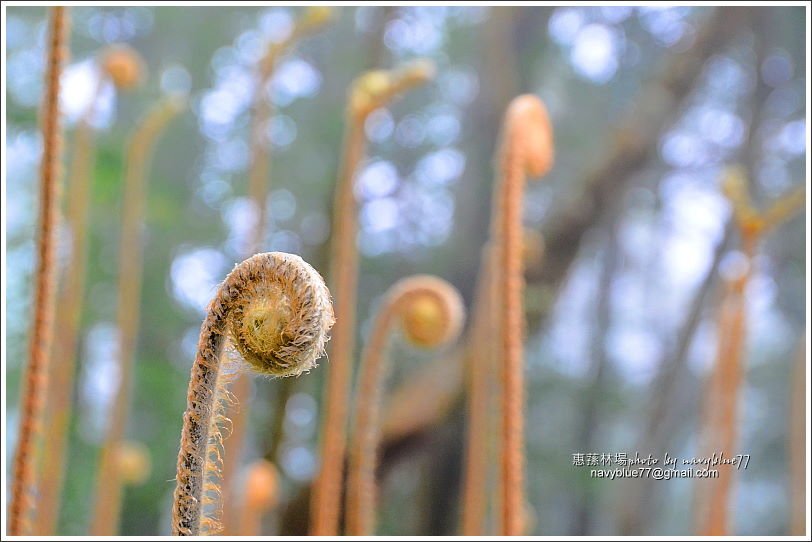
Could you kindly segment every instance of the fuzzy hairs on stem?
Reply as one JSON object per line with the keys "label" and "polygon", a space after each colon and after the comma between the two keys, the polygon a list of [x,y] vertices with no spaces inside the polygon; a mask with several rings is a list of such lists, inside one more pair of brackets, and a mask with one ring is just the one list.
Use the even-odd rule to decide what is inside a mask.
{"label": "fuzzy hairs on stem", "polygon": [[298,256],[279,252],[256,254],[235,267],[220,286],[209,307],[201,329],[196,358],[192,368],[177,465],[177,473],[172,514],[172,531],[174,535],[201,535],[216,529],[216,517],[211,517],[209,507],[217,509],[220,481],[218,476],[220,457],[212,449],[211,443],[220,441],[217,417],[224,392],[221,374],[221,359],[227,345],[231,345],[253,372],[276,377],[297,376],[312,369],[323,353],[334,318],[330,294],[319,273]]}

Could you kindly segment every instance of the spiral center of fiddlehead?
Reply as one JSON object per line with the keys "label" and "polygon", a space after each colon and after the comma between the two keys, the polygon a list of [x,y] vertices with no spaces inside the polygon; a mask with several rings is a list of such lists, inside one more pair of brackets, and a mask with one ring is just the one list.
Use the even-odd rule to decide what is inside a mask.
{"label": "spiral center of fiddlehead", "polygon": [[285,331],[293,317],[291,305],[289,298],[278,285],[273,284],[266,287],[264,292],[250,301],[243,312],[242,318],[237,321],[237,328],[235,332],[240,342],[244,344],[247,349],[259,355],[272,355],[285,341]]}
{"label": "spiral center of fiddlehead", "polygon": [[424,348],[430,348],[443,342],[449,327],[449,316],[441,298],[433,295],[424,294],[418,296],[410,302],[403,315],[403,328],[408,338],[411,343]]}
{"label": "spiral center of fiddlehead", "polygon": [[243,292],[233,300],[227,329],[230,341],[243,359],[255,372],[276,377],[295,376],[312,369],[324,346],[325,321],[315,316],[322,313],[323,305],[329,302],[329,293],[315,290],[320,282],[297,272],[287,265],[280,265],[280,273],[271,280],[245,280]]}

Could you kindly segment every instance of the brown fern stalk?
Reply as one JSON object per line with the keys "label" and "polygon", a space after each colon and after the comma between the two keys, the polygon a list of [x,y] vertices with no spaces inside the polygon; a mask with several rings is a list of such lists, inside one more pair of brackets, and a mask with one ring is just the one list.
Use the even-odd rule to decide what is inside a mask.
{"label": "brown fern stalk", "polygon": [[279,474],[274,464],[266,460],[260,459],[248,466],[244,492],[240,505],[240,519],[237,534],[241,536],[256,536],[261,535],[261,526],[263,515],[267,513],[277,505],[279,498]]}
{"label": "brown fern stalk", "polygon": [[324,26],[332,18],[332,10],[328,7],[309,7],[295,25],[291,33],[285,40],[270,45],[259,64],[253,102],[253,113],[251,117],[251,149],[252,161],[249,173],[249,196],[255,207],[257,218],[250,242],[249,253],[253,254],[261,250],[267,222],[266,200],[270,170],[270,158],[267,131],[267,125],[273,113],[272,105],[265,95],[265,90],[272,77],[279,58],[300,39]]}
{"label": "brown fern stalk", "polygon": [[[500,361],[500,351],[489,338],[497,334],[496,323],[492,315],[499,310],[498,286],[491,276],[497,263],[494,259],[495,252],[488,243],[483,249],[476,295],[476,307],[467,342],[467,430],[462,503],[461,528],[463,536],[476,536],[499,531],[500,517],[489,517],[489,501],[493,499],[492,512],[499,511],[498,496],[501,491],[501,478],[492,459],[500,456],[501,442],[495,437],[501,433],[499,415],[501,394],[495,384],[501,380]],[[540,232],[525,228],[522,237],[522,258],[524,267],[539,266],[544,254],[544,240]],[[489,490],[489,483],[494,486]]]}
{"label": "brown fern stalk", "polygon": [[220,416],[226,393],[224,386],[228,376],[221,366],[221,359],[228,348],[233,348],[249,370],[273,377],[296,376],[312,369],[323,354],[329,331],[334,321],[329,292],[320,275],[299,256],[278,252],[256,254],[235,267],[220,286],[208,308],[201,330],[196,358],[192,368],[177,465],[176,486],[172,511],[172,535],[194,535],[207,534],[217,530],[217,511],[221,505],[219,501],[220,473]]}
{"label": "brown fern stalk", "polygon": [[[746,330],[746,309],[744,297],[744,291],[749,278],[749,269],[747,274],[727,283],[718,326],[719,339],[715,367],[708,386],[706,417],[708,428],[712,433],[711,444],[705,450],[705,457],[722,452],[729,458],[734,455],[738,436],[738,427],[736,417],[743,374],[742,360]],[[707,505],[700,512],[705,518],[700,529],[703,536],[727,535],[729,527],[729,512],[728,507],[734,473],[728,468],[721,468],[717,479],[709,480],[705,487]],[[748,256],[748,268],[751,264],[751,252]]]}
{"label": "brown fern stalk", "polygon": [[490,251],[487,245],[483,251],[479,282],[477,286],[476,303],[466,355],[467,367],[467,430],[465,466],[463,487],[461,528],[463,536],[483,536],[488,503],[487,478],[489,459],[488,449],[489,439],[488,424],[491,394],[489,390],[492,380],[489,355],[488,326],[493,303],[489,295],[491,291],[491,279]]}
{"label": "brown fern stalk", "polygon": [[[248,193],[256,212],[256,219],[244,258],[263,250],[268,218],[266,201],[269,188],[271,160],[267,127],[273,113],[273,107],[266,95],[266,89],[273,76],[278,60],[302,38],[317,31],[332,19],[332,8],[314,6],[306,9],[302,17],[296,22],[290,35],[281,42],[270,44],[260,61],[257,69],[251,118],[251,165],[249,171]],[[223,463],[224,497],[223,534],[231,534],[231,524],[236,522],[236,511],[232,505],[236,500],[229,497],[231,483],[240,461],[250,409],[249,399],[252,388],[248,375],[239,375],[232,387],[236,407],[230,410],[231,430],[229,437],[224,443],[227,450]]]}
{"label": "brown fern stalk", "polygon": [[497,186],[492,237],[496,254],[495,278],[501,286],[500,305],[498,309],[499,333],[503,356],[501,397],[502,401],[501,515],[502,531],[505,535],[522,535],[525,502],[524,489],[524,417],[523,314],[522,217],[521,212],[526,173],[539,177],[551,169],[553,156],[552,131],[546,109],[539,99],[529,94],[513,99],[505,115],[499,160],[500,180]]}
{"label": "brown fern stalk", "polygon": [[322,408],[321,469],[315,481],[311,498],[311,535],[334,536],[338,534],[346,441],[347,416],[355,337],[355,309],[358,275],[358,256],[356,244],[357,222],[357,207],[353,193],[356,172],[365,152],[364,122],[371,112],[387,103],[399,94],[430,79],[434,71],[433,65],[425,61],[417,61],[392,72],[376,70],[360,76],[352,85],[349,97],[343,155],[335,196],[330,279],[337,302],[337,325],[334,331],[324,400]]}
{"label": "brown fern stalk", "polygon": [[11,500],[8,517],[8,532],[12,535],[26,535],[31,533],[31,517],[39,491],[35,463],[35,450],[42,431],[42,418],[51,362],[49,355],[53,336],[53,321],[55,309],[55,268],[54,264],[61,160],[61,127],[59,107],[60,76],[63,64],[67,56],[68,18],[64,7],[56,6],[51,9],[49,22],[44,95],[41,113],[43,147],[40,171],[39,207],[39,237],[37,243],[37,261],[29,358],[23,375],[17,448],[14,461]]}
{"label": "brown fern stalk", "polygon": [[120,378],[102,449],[97,483],[95,512],[91,526],[91,535],[115,535],[118,526],[122,494],[122,483],[117,466],[116,453],[125,434],[131,399],[133,373],[139,320],[141,287],[143,268],[143,248],[142,231],[147,185],[147,174],[154,146],[166,126],[185,106],[185,100],[174,96],[163,99],[154,106],[137,128],[130,142],[126,158],[122,215],[122,226],[120,238],[118,319],[119,339],[119,370]]}
{"label": "brown fern stalk", "polygon": [[[717,353],[705,391],[704,407],[700,430],[704,457],[722,453],[729,459],[736,454],[739,424],[737,413],[744,375],[744,359],[747,334],[746,328],[747,314],[745,292],[753,271],[753,264],[759,243],[768,231],[779,226],[794,215],[805,201],[805,190],[802,186],[776,201],[763,212],[755,208],[749,195],[746,173],[741,167],[733,166],[725,171],[722,188],[733,209],[734,219],[739,231],[746,268],[742,274],[727,281],[719,316]],[[697,481],[698,496],[695,507],[698,533],[705,536],[724,536],[730,533],[730,506],[735,472],[734,468],[720,468],[718,478]]]}
{"label": "brown fern stalk", "polygon": [[399,318],[402,322],[404,334],[411,343],[426,348],[437,347],[455,340],[459,334],[464,318],[464,310],[461,298],[455,288],[445,281],[434,277],[420,275],[401,280],[390,289],[374,322],[370,338],[361,360],[355,416],[355,425],[350,450],[346,519],[347,534],[354,536],[368,536],[374,534],[376,513],[375,476],[377,461],[377,450],[380,438],[379,414],[383,385],[387,374],[386,353],[390,332]]}
{"label": "brown fern stalk", "polygon": [[[484,408],[489,412],[486,420],[489,436],[485,444],[490,458],[487,476],[491,484],[490,512],[487,517],[489,533],[502,533],[502,516],[501,501],[503,494],[503,480],[500,460],[504,447],[502,436],[502,388],[504,365],[504,354],[499,341],[491,341],[482,349],[482,354],[486,359],[484,369],[491,377],[487,390],[488,396]],[[497,314],[503,301],[500,297],[500,284],[493,278],[496,274],[497,264],[495,259],[497,252],[492,248],[489,262],[491,278],[488,291],[489,314],[486,321],[485,337],[498,337],[500,330]]]}
{"label": "brown fern stalk", "polygon": [[[73,377],[75,372],[80,323],[85,295],[85,275],[87,252],[90,189],[94,161],[93,134],[90,119],[95,108],[91,105],[78,123],[74,136],[74,150],[70,168],[66,218],[70,228],[71,254],[62,284],[59,289],[56,313],[57,324],[51,354],[53,360],[59,358],[59,362],[54,364],[49,380],[49,391],[46,401],[45,424],[48,429],[43,436],[41,471],[41,498],[36,514],[37,518],[34,528],[38,535],[55,535],[59,509],[59,497],[62,490],[68,427],[72,410]],[[91,103],[95,105],[98,88]]]}
{"label": "brown fern stalk", "polygon": [[52,370],[46,407],[46,430],[42,450],[42,493],[35,527],[38,534],[50,535],[55,533],[60,505],[59,498],[63,486],[68,428],[72,412],[73,382],[76,367],[81,319],[85,295],[85,272],[87,260],[88,229],[90,194],[95,158],[93,129],[91,125],[101,89],[108,80],[121,89],[130,89],[140,81],[144,72],[140,56],[127,46],[113,45],[104,50],[99,60],[100,73],[88,108],[78,123],[75,133],[74,151],[69,176],[70,187],[68,192],[67,215],[71,238],[71,256],[58,294],[56,335],[53,347],[52,357],[61,359]]}

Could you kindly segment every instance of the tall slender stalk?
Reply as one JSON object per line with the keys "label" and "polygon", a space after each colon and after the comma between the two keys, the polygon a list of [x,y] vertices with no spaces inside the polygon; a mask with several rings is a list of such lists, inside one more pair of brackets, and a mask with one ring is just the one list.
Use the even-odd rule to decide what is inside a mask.
{"label": "tall slender stalk", "polygon": [[267,133],[268,123],[273,113],[273,107],[266,95],[266,89],[273,76],[278,60],[302,38],[315,32],[328,23],[332,17],[332,9],[328,7],[308,7],[296,23],[288,37],[280,42],[270,44],[258,65],[253,100],[253,109],[251,117],[251,152],[252,160],[249,172],[249,196],[254,204],[257,216],[250,241],[249,252],[252,254],[261,251],[267,223],[267,210],[266,202],[270,170],[269,139]]}
{"label": "tall slender stalk", "polygon": [[[741,249],[745,262],[743,271],[737,276],[727,280],[720,310],[717,331],[718,341],[715,361],[705,388],[704,405],[701,421],[700,434],[703,456],[722,453],[729,458],[736,454],[739,427],[738,410],[742,384],[744,380],[744,361],[747,332],[746,327],[747,315],[746,290],[753,273],[753,264],[759,243],[768,230],[776,227],[793,215],[805,201],[805,191],[802,187],[777,200],[765,211],[761,212],[753,206],[747,188],[746,172],[740,167],[730,167],[725,173],[722,187],[733,208],[734,217],[741,239]],[[731,529],[729,509],[735,471],[729,466],[719,469],[719,478],[698,480],[696,487],[698,497],[695,506],[697,531],[703,536],[728,535]]]}
{"label": "tall slender stalk", "polygon": [[227,372],[223,370],[221,360],[227,348],[232,347],[250,370],[273,377],[296,376],[315,367],[317,359],[323,355],[328,333],[334,321],[329,292],[320,275],[298,256],[279,252],[257,254],[237,265],[222,283],[210,304],[201,329],[196,358],[192,367],[177,465],[177,483],[172,510],[172,535],[193,535],[208,534],[218,529],[221,452],[222,440],[219,427],[222,417],[223,402],[227,397]]}
{"label": "tall slender stalk", "polygon": [[[501,442],[496,437],[500,432],[499,407],[501,395],[494,384],[501,380],[500,361],[500,351],[490,339],[499,333],[493,315],[499,308],[498,286],[492,276],[496,265],[494,258],[495,252],[488,243],[482,251],[475,302],[475,309],[466,346],[467,391],[466,404],[467,421],[461,523],[461,531],[464,536],[477,536],[498,530],[499,518],[488,518],[489,496],[496,497],[501,491],[501,477],[493,471],[494,459],[500,455]],[[525,227],[522,236],[522,259],[525,266],[539,266],[544,253],[544,239],[540,232]],[[491,480],[497,490],[487,488]],[[492,510],[498,510],[497,502],[493,502]]]}
{"label": "tall slender stalk", "polygon": [[8,530],[10,535],[26,535],[31,533],[31,518],[39,491],[35,461],[35,450],[42,433],[42,421],[45,397],[51,365],[50,350],[53,337],[53,321],[55,309],[55,279],[56,269],[54,264],[59,191],[62,139],[59,106],[60,77],[67,54],[68,16],[64,7],[56,6],[50,9],[44,93],[41,112],[41,124],[43,147],[40,170],[39,205],[39,237],[37,241],[37,266],[34,284],[34,296],[29,358],[23,374],[18,439],[14,461],[11,500],[8,517]]}
{"label": "tall slender stalk", "polygon": [[375,473],[377,462],[377,450],[380,438],[379,412],[384,381],[387,373],[386,354],[390,333],[396,321],[401,320],[405,335],[411,343],[426,348],[436,347],[455,340],[459,334],[464,318],[464,310],[461,298],[455,288],[445,281],[432,276],[414,276],[397,282],[387,293],[383,306],[375,319],[371,335],[361,360],[356,400],[355,425],[350,450],[349,476],[346,515],[346,529],[350,536],[368,536],[374,534],[376,513]]}
{"label": "tall slender stalk", "polygon": [[48,429],[43,436],[42,459],[42,490],[40,504],[37,510],[36,533],[42,535],[55,535],[59,509],[59,496],[62,488],[68,427],[72,411],[73,381],[76,365],[79,331],[85,293],[85,274],[88,234],[89,200],[94,159],[93,144],[93,131],[89,121],[95,108],[91,106],[79,122],[74,135],[74,149],[68,180],[66,219],[70,227],[71,252],[63,283],[58,289],[58,299],[56,313],[56,329],[51,353],[52,359],[60,358],[59,362],[54,364],[49,383],[50,392],[46,400],[45,424]]}
{"label": "tall slender stalk", "polygon": [[501,501],[501,528],[504,535],[522,535],[525,514],[524,477],[524,423],[523,306],[522,217],[521,213],[526,173],[540,177],[552,167],[553,153],[552,131],[545,106],[536,96],[524,95],[513,99],[505,115],[499,159],[499,180],[496,191],[492,237],[495,254],[494,280],[499,284],[500,302],[497,312],[500,342],[503,354],[501,397],[502,406]]}
{"label": "tall slender stalk", "polygon": [[[719,341],[717,348],[716,363],[707,386],[706,405],[704,420],[714,435],[706,437],[711,443],[705,449],[706,455],[722,452],[729,457],[734,454],[738,436],[738,425],[736,417],[743,374],[742,360],[746,333],[746,308],[744,296],[746,286],[749,281],[753,252],[751,241],[746,249],[748,271],[740,277],[727,281],[718,324]],[[718,479],[709,481],[710,488],[706,494],[708,506],[706,511],[699,511],[706,516],[700,525],[703,536],[727,535],[729,527],[728,505],[733,478],[730,468],[721,468]]]}
{"label": "tall slender stalk", "polygon": [[483,250],[475,301],[476,304],[466,351],[467,373],[467,419],[461,526],[463,536],[479,536],[485,534],[484,525],[486,519],[488,499],[487,488],[487,479],[489,460],[488,446],[490,442],[489,435],[490,389],[493,378],[491,353],[488,329],[494,300],[490,299],[491,287],[491,251],[487,245]]}
{"label": "tall slender stalk", "polygon": [[[269,45],[256,70],[256,85],[254,91],[250,133],[251,161],[249,172],[248,193],[256,212],[256,218],[244,258],[263,250],[268,218],[266,201],[269,189],[271,160],[268,124],[273,114],[273,105],[267,95],[267,88],[272,79],[278,60],[302,38],[317,31],[329,22],[332,17],[332,7],[308,7],[286,39]],[[228,412],[231,423],[231,433],[224,443],[227,452],[223,461],[224,499],[223,534],[231,534],[231,524],[236,522],[235,499],[229,498],[233,479],[241,458],[248,418],[250,411],[249,399],[253,384],[247,375],[240,374],[232,385],[235,407]],[[278,411],[275,416],[283,416]]]}
{"label": "tall slender stalk", "polygon": [[355,309],[358,275],[358,257],[356,244],[357,222],[357,208],[353,193],[355,175],[365,151],[364,123],[369,114],[409,88],[422,84],[433,76],[434,66],[426,61],[416,61],[394,71],[371,71],[361,76],[353,83],[348,100],[343,156],[335,194],[331,270],[330,278],[337,305],[337,325],[334,331],[330,357],[330,364],[322,409],[321,469],[315,481],[311,499],[311,535],[334,536],[338,534],[346,442],[347,416],[355,337]]}
{"label": "tall slender stalk", "polygon": [[60,507],[60,495],[63,487],[69,423],[72,415],[73,385],[79,344],[80,328],[85,296],[85,280],[89,234],[90,195],[95,161],[94,132],[91,123],[96,110],[99,94],[105,82],[109,80],[120,89],[131,89],[143,76],[143,63],[136,52],[125,46],[115,45],[104,49],[99,60],[100,72],[89,106],[78,123],[75,132],[73,158],[71,162],[66,218],[70,227],[71,255],[58,295],[56,336],[52,349],[52,356],[61,360],[54,366],[50,381],[46,409],[47,430],[44,436],[42,466],[42,490],[35,528],[39,535],[55,535]]}
{"label": "tall slender stalk", "polygon": [[103,444],[96,488],[96,504],[90,532],[94,535],[115,535],[119,520],[122,494],[122,486],[116,459],[116,452],[125,434],[131,399],[133,374],[139,323],[141,287],[143,270],[143,247],[142,230],[147,189],[146,181],[153,148],[164,128],[185,106],[185,100],[174,96],[163,99],[154,106],[137,128],[131,139],[126,158],[121,231],[120,242],[118,305],[119,357],[118,361],[120,377]]}

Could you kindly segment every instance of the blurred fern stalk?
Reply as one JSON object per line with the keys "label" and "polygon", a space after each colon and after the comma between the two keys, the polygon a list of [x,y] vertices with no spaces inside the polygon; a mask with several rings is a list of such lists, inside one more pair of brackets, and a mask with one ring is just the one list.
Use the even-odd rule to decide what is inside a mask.
{"label": "blurred fern stalk", "polygon": [[357,224],[357,204],[354,198],[355,176],[365,153],[366,144],[364,124],[370,114],[407,90],[425,83],[434,76],[435,66],[427,60],[417,60],[391,71],[376,70],[365,73],[354,81],[349,92],[343,153],[335,195],[330,277],[337,306],[337,322],[331,345],[330,365],[322,408],[320,455],[321,466],[314,483],[310,504],[311,523],[310,530],[313,535],[338,536],[346,445],[346,437],[353,355],[355,351],[355,312],[358,276],[358,252],[356,244]]}
{"label": "blurred fern stalk", "polygon": [[117,533],[122,499],[122,475],[118,460],[118,452],[126,432],[134,383],[133,379],[140,314],[141,287],[143,270],[143,245],[142,232],[145,212],[147,189],[147,178],[154,146],[167,124],[185,108],[185,99],[178,96],[169,96],[160,100],[146,115],[137,127],[130,140],[125,163],[123,209],[119,250],[118,322],[119,340],[118,364],[120,377],[111,412],[102,449],[97,481],[95,511],[90,533],[94,535],[111,535]]}
{"label": "blurred fern stalk", "polygon": [[56,306],[56,269],[55,264],[58,218],[58,200],[61,182],[62,125],[59,107],[60,79],[68,53],[69,22],[66,8],[57,6],[50,9],[47,35],[45,81],[41,111],[41,125],[43,146],[40,170],[37,263],[34,280],[34,297],[28,362],[24,369],[20,405],[19,431],[12,473],[13,477],[8,515],[8,533],[16,536],[32,534],[33,516],[37,508],[41,485],[37,471],[36,450],[43,433],[45,402],[52,365],[50,353],[53,337],[53,323]]}
{"label": "blurred fern stalk", "polygon": [[[802,207],[805,201],[805,189],[801,187],[779,199],[764,211],[757,210],[752,203],[748,190],[748,182],[745,170],[739,166],[732,166],[725,171],[721,186],[733,209],[733,217],[741,239],[741,268],[737,274],[726,279],[718,319],[716,357],[705,387],[704,407],[700,431],[704,457],[722,454],[728,459],[737,455],[739,424],[738,409],[745,369],[744,364],[747,335],[747,314],[746,289],[754,273],[754,263],[759,244],[767,232],[783,223]],[[697,533],[704,536],[725,536],[730,534],[730,508],[735,469],[722,464],[718,478],[697,479],[695,508]]]}
{"label": "blurred fern stalk", "polygon": [[69,424],[72,416],[74,380],[79,352],[81,324],[86,294],[85,287],[90,219],[90,195],[94,177],[95,153],[93,120],[97,112],[101,91],[108,82],[123,90],[133,88],[143,77],[142,61],[132,49],[122,45],[113,45],[102,50],[97,59],[98,77],[87,108],[79,120],[73,135],[73,155],[68,180],[66,220],[70,231],[70,255],[58,294],[56,335],[51,355],[60,362],[55,362],[50,381],[46,409],[47,429],[44,439],[42,469],[43,475],[42,494],[36,525],[38,535],[56,534],[60,505],[60,495],[63,487]]}
{"label": "blurred fern stalk", "polygon": [[[263,250],[268,221],[267,210],[267,199],[270,181],[270,152],[272,144],[269,133],[269,126],[273,113],[273,106],[268,95],[269,87],[279,60],[301,39],[317,31],[327,24],[332,18],[332,9],[327,7],[308,7],[294,25],[292,30],[284,40],[269,44],[256,69],[256,86],[254,90],[250,132],[251,163],[248,176],[249,180],[248,192],[256,214],[255,222],[243,257],[247,258]],[[227,410],[231,423],[231,433],[224,443],[226,451],[223,463],[224,494],[223,535],[233,534],[237,521],[236,500],[230,496],[242,455],[247,423],[250,413],[250,397],[252,389],[252,380],[245,374],[238,376],[232,385],[235,407]],[[290,385],[281,387],[280,393],[284,396]],[[278,418],[284,416],[283,409],[275,414]],[[284,405],[284,400],[279,402]]]}

